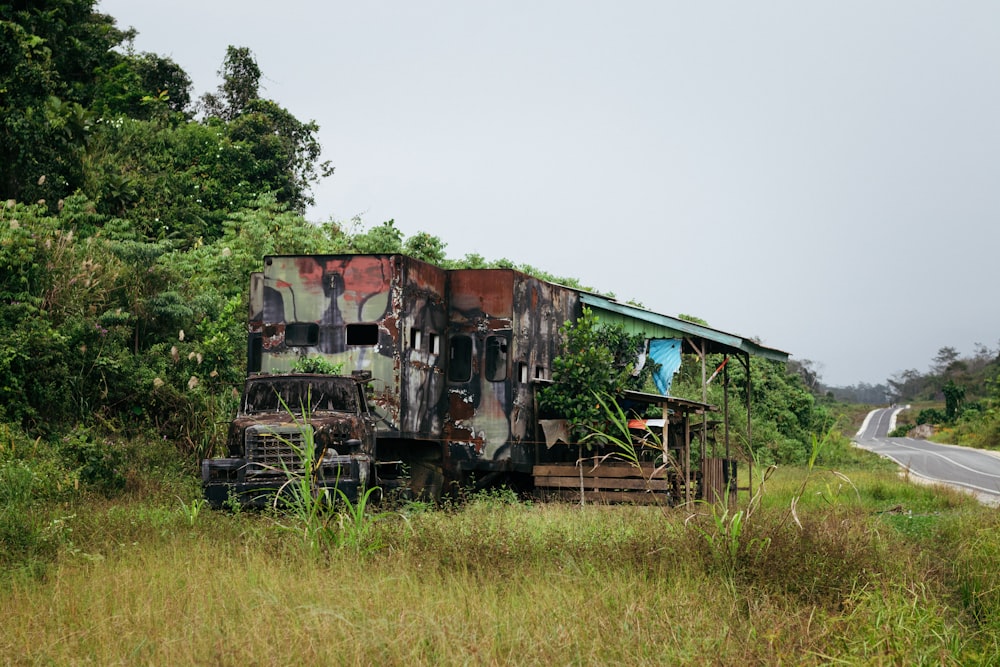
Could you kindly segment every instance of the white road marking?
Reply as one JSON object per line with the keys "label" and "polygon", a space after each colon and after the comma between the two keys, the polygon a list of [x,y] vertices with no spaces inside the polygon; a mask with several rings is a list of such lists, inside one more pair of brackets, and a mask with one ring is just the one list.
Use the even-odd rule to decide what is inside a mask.
{"label": "white road marking", "polygon": [[911,445],[907,445],[901,442],[895,442],[894,444],[926,454],[930,454],[941,458],[958,467],[977,474],[1000,479],[1000,475],[989,473],[969,467],[951,459],[945,455],[934,451],[921,449]]}

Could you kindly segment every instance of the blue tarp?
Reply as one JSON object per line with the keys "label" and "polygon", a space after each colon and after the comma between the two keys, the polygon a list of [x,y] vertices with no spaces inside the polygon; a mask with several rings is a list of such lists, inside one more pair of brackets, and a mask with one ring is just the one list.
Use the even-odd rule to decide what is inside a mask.
{"label": "blue tarp", "polygon": [[681,366],[681,339],[651,339],[649,343],[649,358],[661,366],[653,376],[654,382],[659,392],[663,395],[668,395],[673,376]]}

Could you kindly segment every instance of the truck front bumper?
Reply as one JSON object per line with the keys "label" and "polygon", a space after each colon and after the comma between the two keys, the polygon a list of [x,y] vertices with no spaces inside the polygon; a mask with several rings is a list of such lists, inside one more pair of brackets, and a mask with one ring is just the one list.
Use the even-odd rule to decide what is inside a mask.
{"label": "truck front bumper", "polygon": [[[220,508],[228,504],[261,508],[294,500],[296,494],[301,493],[305,473],[255,470],[244,458],[215,458],[203,460],[201,470],[204,496],[212,508]],[[371,462],[367,456],[339,456],[333,461],[325,461],[316,472],[308,487],[314,496],[322,494],[332,502],[341,500],[339,490],[349,501],[354,502],[369,483]]]}

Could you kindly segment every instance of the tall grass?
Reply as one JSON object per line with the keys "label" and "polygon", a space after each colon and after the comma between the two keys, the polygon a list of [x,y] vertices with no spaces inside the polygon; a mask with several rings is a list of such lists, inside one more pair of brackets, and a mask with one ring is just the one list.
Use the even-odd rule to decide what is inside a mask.
{"label": "tall grass", "polygon": [[278,525],[285,530],[299,535],[304,543],[315,556],[331,547],[349,547],[358,552],[378,548],[378,544],[371,540],[373,524],[385,515],[369,511],[371,497],[379,490],[375,487],[358,489],[358,498],[352,499],[339,487],[332,490],[318,484],[318,475],[326,449],[317,452],[314,431],[310,424],[311,404],[311,388],[301,416],[297,416],[279,395],[277,400],[302,433],[301,442],[278,435],[278,439],[291,449],[298,461],[298,466],[291,470],[282,460],[280,468],[273,469],[284,476],[284,481],[276,491],[273,502]]}
{"label": "tall grass", "polygon": [[[25,663],[269,664],[275,662],[354,664],[587,664],[880,663],[897,664],[989,662],[1000,635],[997,586],[1000,538],[987,510],[947,500],[924,508],[942,516],[932,535],[915,539],[886,520],[905,515],[874,512],[863,503],[848,507],[799,504],[801,528],[786,520],[760,559],[743,559],[733,573],[720,572],[704,539],[684,525],[690,512],[647,507],[527,504],[503,493],[474,497],[468,504],[439,511],[417,506],[405,519],[396,513],[368,527],[380,550],[326,549],[321,559],[262,514],[201,513],[194,522],[177,501],[157,503],[99,501],[74,520],[74,551],[63,550],[43,579],[7,579],[0,589],[0,611],[6,620],[0,643],[5,656],[20,656]],[[774,477],[767,493],[785,496],[782,503],[762,504],[742,539],[753,539],[757,527],[778,524],[800,482]],[[891,476],[878,480],[907,500],[905,483]],[[943,550],[957,555],[953,566],[939,556]],[[855,481],[864,499],[866,481]]]}
{"label": "tall grass", "polygon": [[[364,524],[361,544],[379,548],[340,548],[332,542],[317,550],[285,529],[268,513],[202,512],[194,489],[139,484],[148,492],[109,499],[99,495],[32,501],[18,463],[2,496],[6,508],[28,510],[38,519],[35,550],[10,552],[0,579],[1,649],[7,661],[16,664],[416,664],[992,664],[1000,652],[1000,519],[964,495],[910,485],[893,472],[850,470],[850,484],[837,489],[838,477],[814,475],[802,491],[807,469],[779,468],[768,480],[750,519],[728,534],[735,541],[714,547],[690,523],[711,529],[713,518],[667,507],[530,504],[505,491],[473,496],[467,503],[437,509],[415,503]],[[345,522],[376,515],[355,503]],[[18,563],[46,563],[42,571],[19,570]],[[799,524],[787,517],[794,497]],[[719,552],[736,554],[720,566]],[[767,549],[752,549],[766,537]],[[746,496],[734,512],[748,508]]]}

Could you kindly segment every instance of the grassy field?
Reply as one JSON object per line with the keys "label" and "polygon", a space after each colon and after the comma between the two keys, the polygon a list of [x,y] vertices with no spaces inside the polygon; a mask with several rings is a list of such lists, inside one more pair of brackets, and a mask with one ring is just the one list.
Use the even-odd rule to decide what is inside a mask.
{"label": "grassy field", "polygon": [[24,498],[7,483],[3,519],[8,541],[19,524],[33,531],[21,546],[6,543],[0,593],[0,653],[7,664],[452,664],[995,664],[1000,654],[1000,541],[997,514],[954,492],[909,484],[885,464],[863,457],[840,472],[780,468],[770,476],[758,504],[743,498],[739,510],[697,504],[687,509],[528,503],[505,492],[479,495],[460,505],[432,508],[418,504],[333,515],[312,530],[295,516],[202,510],[190,479],[171,482],[168,475],[129,484],[132,492],[114,500],[73,497],[11,513]]}

